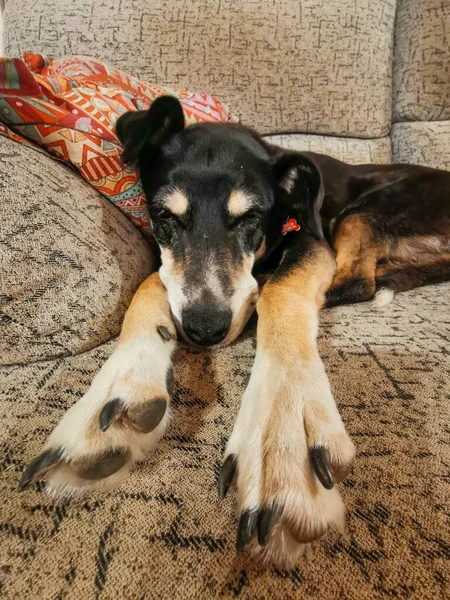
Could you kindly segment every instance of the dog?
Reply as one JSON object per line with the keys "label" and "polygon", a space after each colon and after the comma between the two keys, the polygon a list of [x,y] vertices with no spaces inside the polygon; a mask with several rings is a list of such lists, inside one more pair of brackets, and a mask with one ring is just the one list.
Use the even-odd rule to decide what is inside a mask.
{"label": "dog", "polygon": [[235,124],[201,124],[185,127],[182,108],[175,98],[168,96],[156,99],[148,111],[127,112],[117,121],[117,134],[123,146],[123,161],[138,163],[155,238],[160,250],[160,267],[138,289],[125,316],[117,347],[100,371],[84,397],[73,405],[50,435],[40,455],[25,469],[19,487],[24,490],[36,477],[47,473],[49,491],[68,496],[88,490],[106,490],[118,484],[128,473],[133,463],[144,458],[163,434],[169,419],[169,404],[173,383],[171,360],[178,336],[197,346],[223,346],[236,340],[255,308],[258,314],[256,357],[218,477],[218,493],[222,499],[235,480],[239,513],[237,551],[250,546],[276,562],[293,561],[305,545],[323,536],[330,527],[343,528],[344,508],[337,486],[350,472],[356,451],[339,415],[316,343],[320,307],[371,300],[379,307],[404,290],[450,279],[450,172],[409,165],[371,165],[351,166],[321,154],[287,151],[267,143],[254,130]]}

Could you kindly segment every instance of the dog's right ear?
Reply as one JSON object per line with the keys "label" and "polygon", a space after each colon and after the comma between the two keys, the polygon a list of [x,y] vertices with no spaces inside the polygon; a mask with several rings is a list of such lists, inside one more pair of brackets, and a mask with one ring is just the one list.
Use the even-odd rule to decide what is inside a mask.
{"label": "dog's right ear", "polygon": [[289,211],[290,215],[300,219],[301,225],[311,234],[318,239],[324,239],[320,211],[323,203],[324,193],[321,174],[315,163],[308,157],[300,152],[286,151],[276,155],[272,160],[272,170],[278,186],[283,193],[283,203]]}
{"label": "dog's right ear", "polygon": [[132,163],[137,161],[139,154],[144,147],[151,152],[153,147],[154,151],[170,137],[184,129],[184,115],[180,102],[172,96],[163,96],[154,100],[148,111],[130,111],[120,116],[116,123],[116,131],[119,139],[123,146],[123,151],[121,156],[123,163]]}

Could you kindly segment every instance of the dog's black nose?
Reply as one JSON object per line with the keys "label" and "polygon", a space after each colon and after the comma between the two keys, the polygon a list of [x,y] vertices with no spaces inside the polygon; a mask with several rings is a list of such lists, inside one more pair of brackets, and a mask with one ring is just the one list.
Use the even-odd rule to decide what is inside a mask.
{"label": "dog's black nose", "polygon": [[226,336],[230,328],[232,319],[232,313],[230,309],[219,306],[203,305],[194,305],[182,311],[182,323],[184,331],[190,340],[198,345],[205,346],[211,346],[220,343]]}

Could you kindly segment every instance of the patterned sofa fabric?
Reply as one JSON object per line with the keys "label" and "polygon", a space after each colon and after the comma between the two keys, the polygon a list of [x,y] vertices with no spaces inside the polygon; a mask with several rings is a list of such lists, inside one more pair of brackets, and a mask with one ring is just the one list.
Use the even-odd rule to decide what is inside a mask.
{"label": "patterned sofa fabric", "polygon": [[266,133],[276,133],[298,131],[369,138],[384,136],[390,132],[392,45],[396,0],[353,1],[307,0],[237,0],[231,3],[214,0],[154,0],[147,2],[136,0],[71,1],[47,0],[36,5],[35,0],[5,0],[5,47],[7,55],[17,55],[26,49],[55,56],[84,54],[111,61],[116,66],[147,81],[178,88],[205,91],[220,98],[247,123]]}
{"label": "patterned sofa fabric", "polygon": [[450,170],[450,121],[437,121],[434,122],[397,123],[393,125],[392,134],[392,149],[393,161],[397,162],[417,164],[448,170]]}
{"label": "patterned sofa fabric", "polygon": [[265,136],[266,140],[271,143],[285,148],[297,151],[309,151],[319,153],[326,154],[340,160],[351,164],[382,163],[391,163],[391,141],[389,137],[380,138],[370,140],[364,139],[337,137],[302,134],[281,134]]}
{"label": "patterned sofa fabric", "polygon": [[429,121],[450,119],[450,2],[446,0],[398,0],[395,41],[394,68],[393,113],[394,121]]}
{"label": "patterned sofa fabric", "polygon": [[38,452],[52,428],[88,386],[113,349],[114,341],[76,356],[19,366],[0,367],[0,500],[0,566],[7,566],[0,595],[7,600],[154,600],[211,600],[215,599],[262,600],[433,600],[448,598],[449,499],[448,466],[450,462],[450,379],[448,306],[441,301],[450,294],[450,283],[401,294],[384,311],[373,311],[365,304],[322,311],[319,346],[341,414],[358,449],[353,473],[340,488],[346,505],[348,530],[344,537],[331,531],[292,569],[265,566],[247,554],[235,555],[236,522],[234,489],[221,503],[217,498],[216,479],[225,445],[233,425],[255,352],[252,328],[231,347],[211,352],[180,348],[175,355],[175,389],[170,427],[160,444],[117,490],[74,501],[56,502],[46,495],[41,481],[21,495],[14,491],[22,470]]}
{"label": "patterned sofa fabric", "polygon": [[0,233],[0,265],[1,279],[0,312],[0,361],[4,364],[40,361],[82,352],[107,340],[119,332],[122,318],[135,290],[151,269],[152,257],[148,244],[132,224],[113,206],[69,168],[41,152],[0,136],[0,169],[2,176],[0,191],[1,214]]}
{"label": "patterned sofa fabric", "polygon": [[[292,569],[262,565],[247,555],[235,555],[234,490],[223,502],[216,501],[216,477],[255,353],[253,327],[232,346],[213,353],[179,347],[176,353],[172,424],[160,445],[117,490],[76,501],[57,502],[47,496],[40,481],[21,496],[14,491],[21,474],[66,410],[83,394],[116,345],[114,340],[100,344],[118,331],[124,310],[137,286],[150,270],[151,256],[145,242],[116,210],[63,166],[38,153],[0,138],[1,203],[0,246],[5,295],[0,298],[0,382],[0,595],[16,600],[184,598],[189,599],[357,600],[392,599],[425,600],[448,597],[450,437],[450,371],[448,302],[450,282],[398,295],[392,304],[375,313],[367,304],[322,311],[319,346],[341,414],[359,451],[353,472],[340,488],[347,508],[348,531],[342,536],[332,532],[312,547],[309,555]],[[349,162],[389,162],[392,50],[395,0],[238,0],[228,3],[217,0],[6,0],[6,50],[11,56],[28,49],[56,56],[79,53],[101,57],[147,80],[216,93],[248,122],[273,135],[269,140],[287,147],[324,152]],[[427,80],[427,101],[416,102],[423,77],[397,77],[422,54],[409,51],[408,38],[433,46],[424,34],[427,19],[414,17],[427,5],[430,27],[448,0],[399,0],[396,66],[396,118],[409,119],[420,103],[419,118],[447,118],[441,123],[396,123],[392,132],[392,158],[450,168],[449,116],[429,112],[438,89],[447,90],[448,81]],[[333,134],[344,137],[284,133],[294,131]],[[430,76],[443,74],[432,65]]]}

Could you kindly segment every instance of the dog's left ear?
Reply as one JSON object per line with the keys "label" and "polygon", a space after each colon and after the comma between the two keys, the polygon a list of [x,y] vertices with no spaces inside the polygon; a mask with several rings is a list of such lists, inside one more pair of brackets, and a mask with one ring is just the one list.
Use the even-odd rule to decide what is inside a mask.
{"label": "dog's left ear", "polygon": [[288,210],[293,217],[299,218],[303,227],[318,239],[324,239],[320,213],[324,195],[321,174],[314,162],[304,155],[296,152],[287,152],[275,156],[271,166],[274,177],[281,193],[282,200]]}
{"label": "dog's left ear", "polygon": [[135,162],[144,148],[150,151],[155,150],[169,138],[173,135],[180,132],[184,129],[184,115],[180,102],[172,96],[163,96],[154,100],[148,111],[130,111],[120,116],[116,123],[116,131],[119,139],[123,146],[122,159],[123,163]]}

